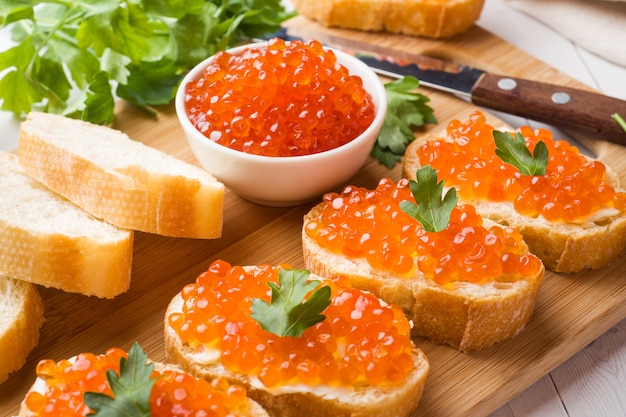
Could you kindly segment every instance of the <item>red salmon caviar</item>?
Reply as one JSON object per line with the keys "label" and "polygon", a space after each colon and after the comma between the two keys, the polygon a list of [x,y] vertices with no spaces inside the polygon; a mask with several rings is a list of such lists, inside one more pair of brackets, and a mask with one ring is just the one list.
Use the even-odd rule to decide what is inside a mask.
{"label": "red salmon caviar", "polygon": [[349,387],[361,383],[378,385],[392,383],[400,383],[413,367],[411,352],[413,347],[410,337],[410,324],[399,307],[387,305],[371,294],[331,282],[332,302],[324,311],[326,319],[306,329],[300,337],[281,337],[262,329],[258,322],[251,318],[252,298],[270,299],[270,288],[267,282],[278,282],[278,268],[262,265],[249,270],[217,260],[196,281],[183,289],[183,311],[169,315],[168,321],[184,343],[220,350],[222,364],[230,370],[257,376],[266,387],[303,383],[310,385],[343,386]]}
{"label": "red salmon caviar", "polygon": [[212,62],[205,70],[200,78],[188,84],[185,91],[185,107],[192,124],[209,139],[228,147],[248,153],[270,156],[293,156],[317,153],[338,147],[356,138],[370,125],[374,118],[374,106],[370,94],[364,90],[361,78],[350,74],[344,66],[338,63],[334,52],[324,49],[318,41],[303,42],[299,41],[286,42],[280,39],[271,39],[267,46],[257,49],[249,48],[241,55],[234,56],[224,51],[218,52]]}
{"label": "red salmon caviar", "polygon": [[389,179],[382,179],[375,190],[347,186],[341,194],[333,193],[326,194],[318,216],[306,224],[305,232],[323,248],[354,258],[363,256],[373,268],[389,271],[396,275],[415,276],[415,265],[429,278],[442,285],[452,281],[462,281],[479,283],[494,280],[514,280],[537,273],[541,267],[541,262],[527,251],[520,234],[514,228],[483,227],[483,220],[471,205],[458,205],[452,210],[450,222],[447,228],[439,232],[427,232],[420,223],[399,208],[401,200],[415,201],[405,178],[396,183]]}
{"label": "red salmon caviar", "polygon": [[598,161],[591,161],[580,154],[577,148],[562,140],[554,140],[550,131],[543,129],[534,130],[527,126],[519,129],[532,153],[537,142],[541,140],[547,145],[549,157],[545,176],[523,176],[515,167],[502,161],[495,153],[493,134],[494,127],[486,123],[484,115],[475,111],[465,123],[455,120],[448,125],[446,140],[428,142],[417,150],[421,165],[429,164],[438,171],[439,178],[456,187],[460,198],[465,200],[484,199],[499,202],[512,202],[516,211],[524,216],[535,217],[541,215],[548,221],[569,223],[583,221],[602,208],[614,208],[620,211],[626,210],[626,193],[617,191],[606,182],[606,166]]}
{"label": "red salmon caviar", "polygon": [[[56,362],[52,360],[42,360],[37,367],[37,376],[46,382],[46,392],[30,391],[25,398],[25,405],[33,415],[41,417],[64,417],[85,416],[92,411],[83,402],[84,392],[100,392],[109,396],[113,395],[106,378],[106,370],[111,369],[119,374],[119,362],[121,357],[128,357],[125,352],[116,348],[112,348],[102,355],[87,353],[77,355],[74,361],[64,360]],[[223,379],[216,379],[210,382],[177,371],[167,370],[162,373],[154,372],[153,378],[157,378],[150,395],[150,409],[152,417],[183,416],[198,416],[233,417],[237,415],[245,415],[249,404],[245,388],[235,385],[231,385]]]}

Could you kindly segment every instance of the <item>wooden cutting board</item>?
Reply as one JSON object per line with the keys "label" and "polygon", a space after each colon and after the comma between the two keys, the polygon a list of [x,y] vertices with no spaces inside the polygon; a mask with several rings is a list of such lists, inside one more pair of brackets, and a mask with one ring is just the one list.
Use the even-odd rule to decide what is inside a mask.
{"label": "wooden cutting board", "polygon": [[[42,358],[63,359],[85,351],[100,353],[112,346],[128,349],[137,340],[154,360],[164,360],[162,320],[169,300],[186,284],[191,282],[216,259],[224,259],[232,264],[287,263],[294,267],[303,267],[300,238],[302,216],[317,202],[290,208],[272,208],[255,205],[226,192],[223,237],[213,240],[176,239],[141,233],[135,235],[132,284],[128,292],[112,300],[102,300],[45,288],[40,288],[45,304],[47,320],[42,329],[40,341],[25,366],[0,387],[0,416],[16,415],[21,401],[35,377],[35,365]],[[482,351],[471,353],[460,353],[450,347],[436,345],[421,339],[415,341],[430,359],[431,370],[422,400],[413,416],[484,416],[494,411],[626,317],[626,255],[602,270],[569,275],[547,273],[532,317],[523,332],[513,339]],[[576,87],[588,88],[477,27],[451,40],[433,41],[410,37],[324,29],[301,17],[287,23],[304,35],[308,31],[334,33],[415,53],[425,53],[450,58],[497,72]],[[124,103],[119,103],[115,126],[132,137],[192,163],[196,162],[179,126],[172,106],[162,107],[155,119]],[[619,172],[622,182],[626,184],[626,148],[604,142],[594,142],[586,138],[577,137],[603,161]],[[451,96],[424,89],[440,122],[466,112],[473,107]],[[371,160],[349,183],[373,188],[382,177],[400,179],[400,167],[389,170]]]}

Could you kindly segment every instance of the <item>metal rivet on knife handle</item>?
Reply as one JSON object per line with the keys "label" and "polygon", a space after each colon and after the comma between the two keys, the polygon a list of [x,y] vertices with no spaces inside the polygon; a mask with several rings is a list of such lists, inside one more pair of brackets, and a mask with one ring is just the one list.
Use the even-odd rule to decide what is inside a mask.
{"label": "metal rivet on knife handle", "polygon": [[498,81],[498,86],[500,89],[509,91],[512,90],[517,87],[517,83],[513,79],[509,78],[503,78]]}
{"label": "metal rivet on knife handle", "polygon": [[571,98],[568,93],[562,92],[557,92],[553,93],[551,98],[554,103],[559,104],[565,104],[569,102]]}
{"label": "metal rivet on knife handle", "polygon": [[[563,128],[569,128],[572,133],[578,132],[598,138],[626,145],[626,133],[611,116],[616,113],[626,116],[626,101],[621,100],[594,92],[562,86],[556,87],[552,84],[511,77],[505,77],[484,72],[478,79],[471,91],[471,102],[477,105],[517,115]],[[510,83],[509,79],[517,85],[512,90],[502,89],[500,85]]]}

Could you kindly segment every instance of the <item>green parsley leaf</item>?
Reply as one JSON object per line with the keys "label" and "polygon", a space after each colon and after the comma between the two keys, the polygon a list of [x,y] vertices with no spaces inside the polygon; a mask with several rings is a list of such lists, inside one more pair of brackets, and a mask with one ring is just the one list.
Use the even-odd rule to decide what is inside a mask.
{"label": "green parsley leaf", "polygon": [[204,0],[144,0],[144,5],[149,12],[173,18],[178,19],[190,14],[194,15],[199,14],[206,3]]}
{"label": "green parsley leaf", "polygon": [[622,118],[623,117],[619,114],[616,113],[612,115],[612,117],[619,125],[626,133],[626,121]]}
{"label": "green parsley leaf", "polygon": [[100,70],[100,63],[97,57],[84,50],[77,47],[76,45],[54,39],[48,40],[48,48],[53,59],[61,60],[60,63],[66,65],[70,73],[71,78],[79,89],[84,89],[92,82],[94,77]]}
{"label": "green parsley leaf", "polygon": [[419,86],[419,80],[410,76],[384,84],[387,98],[387,113],[376,142],[370,155],[390,169],[401,160],[408,144],[415,139],[413,128],[421,126],[427,123],[436,124],[437,121],[433,114],[433,109],[426,104],[430,101],[428,97],[422,94],[414,92]]}
{"label": "green parsley leaf", "polygon": [[84,120],[89,120],[97,124],[108,124],[112,122],[114,117],[113,109],[115,100],[110,90],[110,86],[108,76],[105,72],[101,71],[95,75],[93,81],[89,84],[85,94],[84,105],[81,110],[80,118]]}
{"label": "green parsley leaf", "polygon": [[2,106],[2,110],[13,111],[19,113],[23,113],[29,111],[34,103],[38,102],[43,99],[43,93],[37,87],[30,83],[27,77],[32,57],[36,55],[36,49],[30,44],[24,43],[13,47],[3,52],[0,52],[0,72],[5,71],[4,75],[0,80],[0,97],[3,101]]}
{"label": "green parsley leaf", "polygon": [[33,110],[45,111],[80,118],[96,123],[109,123],[113,120],[115,100],[109,99],[115,95],[153,113],[151,107],[171,102],[181,79],[188,69],[207,57],[236,44],[241,40],[258,37],[275,32],[283,21],[295,14],[286,12],[280,0],[190,0],[112,0],[71,2],[52,0],[42,2],[21,0],[0,3],[0,28],[9,28],[16,46],[0,53],[0,99],[3,109],[21,117]]}
{"label": "green parsley leaf", "polygon": [[87,12],[84,19],[80,23],[76,32],[76,39],[79,48],[85,50],[92,48],[96,56],[100,57],[106,49],[110,49],[131,59],[132,63],[137,64],[142,58],[148,46],[146,39],[153,35],[153,30],[144,11],[137,5],[130,2],[123,2],[126,7],[117,7],[117,2],[106,1],[99,4],[98,12]]}
{"label": "green parsley leaf", "polygon": [[[179,18],[168,26],[172,37],[169,45],[171,49],[171,57],[174,63],[190,67],[215,53],[220,49],[226,49],[228,43],[213,44],[209,40],[214,36],[213,31],[219,27],[220,23],[218,11],[216,6],[212,4],[206,3],[201,8],[201,13],[195,14],[188,14]],[[233,24],[230,18],[226,24]]]}
{"label": "green parsley leaf", "polygon": [[128,359],[124,358],[120,359],[120,376],[113,370],[107,370],[106,377],[114,396],[111,397],[105,394],[94,392],[85,392],[84,401],[87,406],[96,412],[88,415],[99,417],[117,417],[121,416],[134,417],[150,417],[150,408],[149,403],[151,391],[156,379],[150,379],[155,365],[147,362],[147,355],[136,342],[129,351]]}
{"label": "green parsley leaf", "polygon": [[421,223],[425,230],[432,232],[438,232],[445,229],[449,225],[451,211],[456,206],[458,199],[456,195],[456,190],[453,186],[443,195],[444,185],[443,181],[438,182],[437,173],[430,165],[425,165],[416,171],[416,177],[417,181],[412,180],[408,182],[416,203],[409,201],[403,201],[399,204],[401,209]]}
{"label": "green parsley leaf", "polygon": [[[321,313],[327,308],[330,303],[331,290],[329,286],[322,286],[318,288],[320,281],[307,281],[311,272],[303,270],[291,270],[279,269],[279,284],[267,282],[271,289],[271,298],[270,303],[257,298],[252,300],[252,313],[251,317],[259,323],[263,329],[282,337],[287,336],[298,337],[308,328],[325,319]],[[304,301],[308,293],[312,294]]]}
{"label": "green parsley leaf", "polygon": [[523,175],[545,175],[548,159],[548,151],[544,142],[540,141],[535,145],[534,154],[530,153],[523,136],[520,132],[516,133],[515,137],[508,132],[494,131],[493,134],[496,145],[496,155],[500,157],[504,162],[512,165],[518,169]]}
{"label": "green parsley leaf", "polygon": [[[126,84],[119,85],[116,91],[118,97],[122,98],[132,103],[150,113],[152,113],[151,105],[164,105],[170,102],[173,98],[179,81],[179,77],[173,74],[175,72],[171,61],[165,59],[161,61],[149,62],[140,62],[139,68],[132,65],[129,66],[130,72]],[[138,74],[142,74],[141,78]]]}
{"label": "green parsley leaf", "polygon": [[0,2],[0,25],[5,25],[17,21],[24,19],[31,19],[33,16],[33,11],[32,6],[34,2],[26,1],[20,2],[22,1],[6,2]]}

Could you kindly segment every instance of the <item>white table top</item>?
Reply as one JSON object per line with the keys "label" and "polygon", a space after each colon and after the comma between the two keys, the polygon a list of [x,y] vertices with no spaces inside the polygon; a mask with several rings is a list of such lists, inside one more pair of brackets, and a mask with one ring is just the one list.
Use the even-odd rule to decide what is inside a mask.
{"label": "white table top", "polygon": [[[626,416],[626,337],[626,320],[623,321],[493,414],[491,417],[573,417],[581,416],[608,417]],[[580,48],[540,23],[507,6],[500,0],[487,0],[478,24],[485,29],[497,35],[562,72],[606,94],[626,100],[626,69],[610,63]],[[0,111],[0,149],[11,150],[17,146],[18,121],[10,114]],[[4,49],[8,38],[6,33],[0,32],[0,50]]]}

